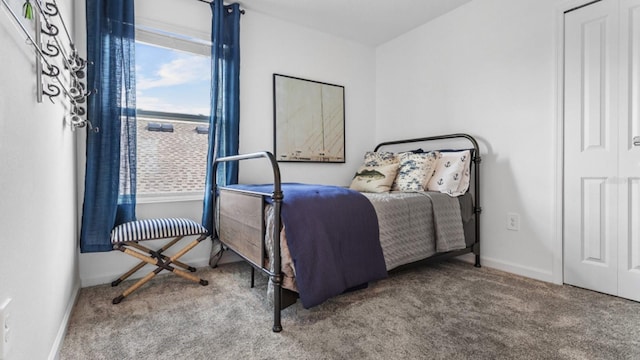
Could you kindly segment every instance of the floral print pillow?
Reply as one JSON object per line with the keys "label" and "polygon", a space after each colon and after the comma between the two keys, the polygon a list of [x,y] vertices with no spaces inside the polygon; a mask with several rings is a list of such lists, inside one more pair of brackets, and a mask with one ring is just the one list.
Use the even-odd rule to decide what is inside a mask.
{"label": "floral print pillow", "polygon": [[398,154],[400,165],[394,184],[392,186],[392,190],[401,191],[425,191],[428,183],[434,171],[437,161],[437,152],[419,153],[406,152]]}
{"label": "floral print pillow", "polygon": [[364,156],[364,166],[379,166],[386,165],[395,164],[399,163],[399,159],[396,153],[390,152],[377,152],[367,151]]}

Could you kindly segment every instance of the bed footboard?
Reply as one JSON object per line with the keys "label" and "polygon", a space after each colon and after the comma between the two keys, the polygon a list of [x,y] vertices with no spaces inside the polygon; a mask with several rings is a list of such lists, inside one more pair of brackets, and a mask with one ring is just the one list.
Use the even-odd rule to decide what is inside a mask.
{"label": "bed footboard", "polygon": [[[270,161],[273,172],[273,192],[269,194],[227,190],[218,188],[216,176],[214,176],[213,191],[219,193],[219,201],[224,201],[232,206],[221,206],[220,216],[226,221],[220,221],[220,226],[218,237],[220,241],[246,260],[256,268],[269,276],[274,286],[274,318],[272,330],[276,332],[282,331],[281,320],[281,310],[291,303],[291,294],[288,294],[286,304],[283,304],[283,297],[280,248],[280,216],[283,196],[279,166],[273,155],[268,152],[253,153],[219,158],[214,161],[212,171],[216,175],[219,164],[225,162],[264,158]],[[273,250],[274,258],[272,259],[274,272],[265,267],[264,246],[264,196],[272,197],[274,209],[274,219]]]}

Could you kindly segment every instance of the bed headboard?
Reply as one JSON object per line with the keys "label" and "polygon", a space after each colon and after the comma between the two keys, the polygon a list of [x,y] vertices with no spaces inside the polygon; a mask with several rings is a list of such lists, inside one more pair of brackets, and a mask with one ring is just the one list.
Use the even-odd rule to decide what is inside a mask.
{"label": "bed headboard", "polygon": [[404,144],[417,143],[442,143],[443,140],[454,140],[458,139],[466,141],[468,143],[466,147],[464,146],[460,147],[460,149],[473,149],[474,157],[477,155],[479,158],[479,147],[477,142],[474,137],[470,135],[462,133],[455,134],[451,134],[436,136],[429,137],[415,138],[410,139],[389,141],[380,143],[375,147],[374,151],[378,151],[380,148],[385,147]]}
{"label": "bed headboard", "polygon": [[[403,147],[403,151],[409,151],[401,145],[410,144],[420,144],[427,147],[425,149],[419,148],[424,151],[439,150],[471,150],[472,156],[471,169],[473,176],[472,178],[474,183],[473,189],[475,203],[479,207],[480,172],[478,166],[481,161],[480,149],[478,143],[474,137],[468,134],[462,133],[448,134],[444,135],[400,140],[388,141],[379,143],[374,149],[376,152],[385,147],[391,148],[396,147]],[[455,146],[451,146],[452,142]]]}

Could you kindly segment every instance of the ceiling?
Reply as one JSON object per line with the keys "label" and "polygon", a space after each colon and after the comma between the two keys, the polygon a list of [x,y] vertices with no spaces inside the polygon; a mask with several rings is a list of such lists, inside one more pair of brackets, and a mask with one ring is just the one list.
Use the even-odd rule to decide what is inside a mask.
{"label": "ceiling", "polygon": [[472,0],[239,0],[240,5],[247,10],[247,15],[254,11],[340,37],[352,40],[366,45],[375,46],[382,44],[466,3]]}

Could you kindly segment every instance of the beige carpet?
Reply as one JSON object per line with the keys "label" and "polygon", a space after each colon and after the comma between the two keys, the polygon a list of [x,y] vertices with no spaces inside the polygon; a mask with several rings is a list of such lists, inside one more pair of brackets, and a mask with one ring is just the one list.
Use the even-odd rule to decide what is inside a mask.
{"label": "beige carpet", "polygon": [[559,286],[528,279],[486,268],[478,269],[467,263],[452,261],[398,272],[366,289],[339,296],[321,305],[308,310],[297,304],[283,311],[283,333],[272,333],[272,310],[266,298],[266,278],[257,276],[258,286],[249,289],[250,268],[243,263],[223,265],[216,269],[201,269],[197,272],[211,283],[205,287],[188,282],[176,276],[159,276],[116,306],[110,302],[127,282],[114,289],[108,285],[82,289],[72,315],[59,359],[479,359],[640,359],[640,303],[625,300],[568,286]]}

